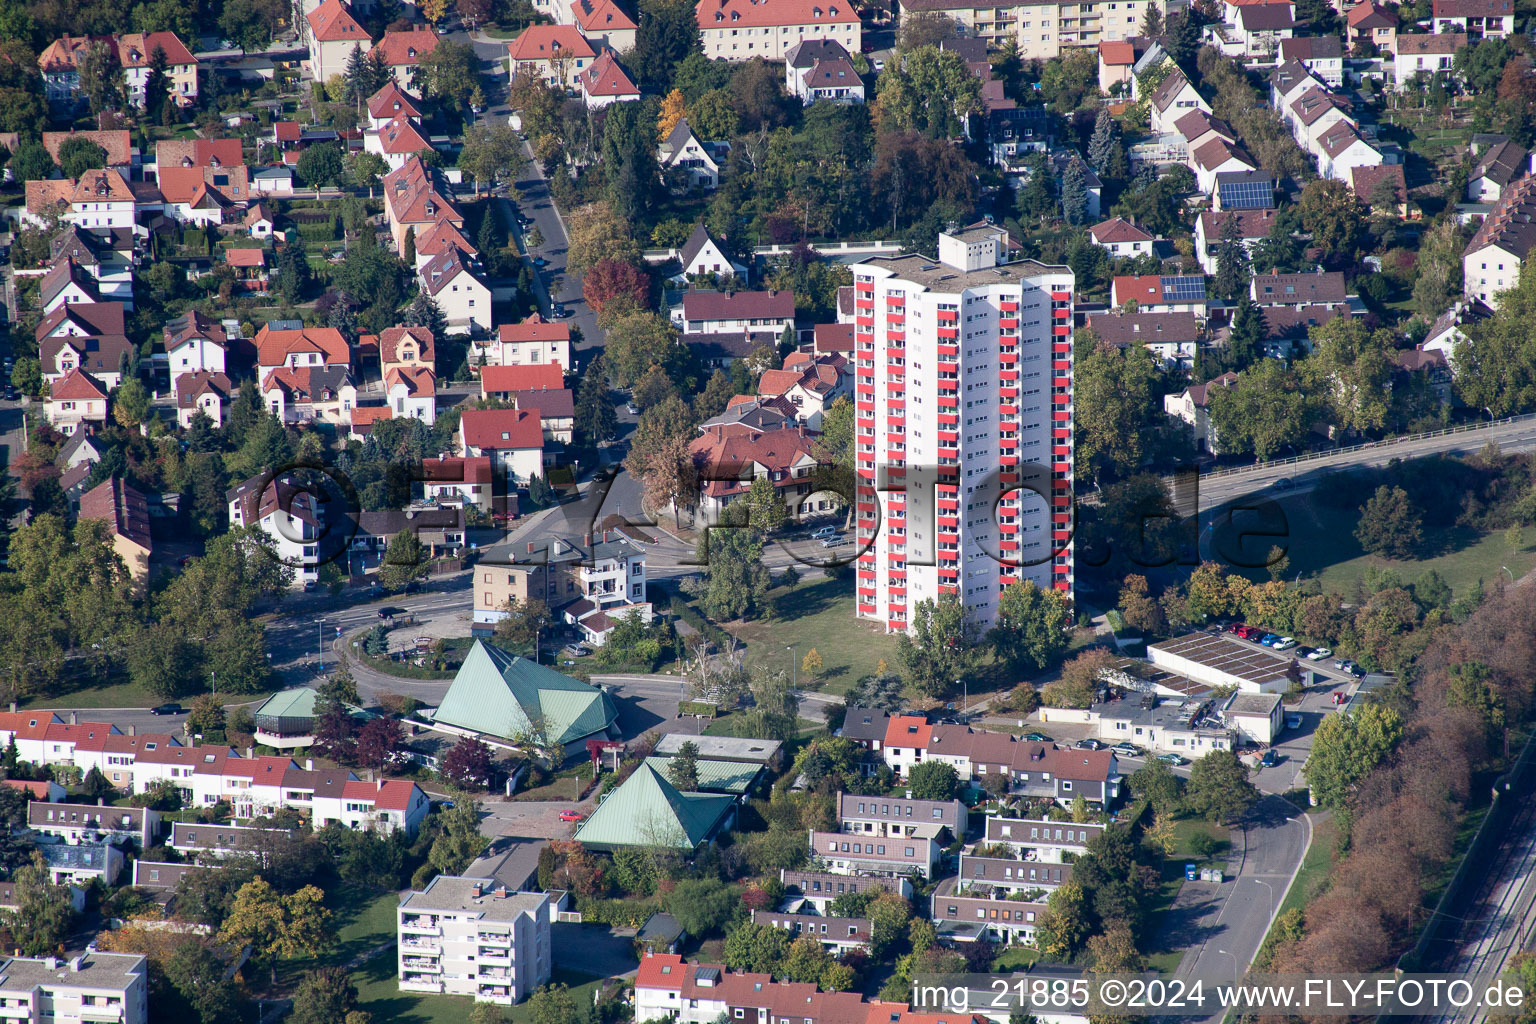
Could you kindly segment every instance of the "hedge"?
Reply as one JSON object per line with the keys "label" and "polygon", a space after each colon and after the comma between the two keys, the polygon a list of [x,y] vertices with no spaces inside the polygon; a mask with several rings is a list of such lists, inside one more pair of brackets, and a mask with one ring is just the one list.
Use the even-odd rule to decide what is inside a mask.
{"label": "hedge", "polygon": [[698,611],[684,600],[679,599],[672,602],[672,610],[677,616],[710,641],[720,650],[729,650],[731,643],[730,637],[724,630],[703,618]]}
{"label": "hedge", "polygon": [[577,898],[577,908],[582,915],[582,922],[625,927],[641,927],[658,908],[657,904],[650,900]]}

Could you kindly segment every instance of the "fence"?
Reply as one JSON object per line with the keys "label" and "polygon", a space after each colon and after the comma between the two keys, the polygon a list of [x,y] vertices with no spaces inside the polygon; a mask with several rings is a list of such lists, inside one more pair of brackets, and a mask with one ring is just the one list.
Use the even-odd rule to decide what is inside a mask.
{"label": "fence", "polygon": [[[1527,413],[1488,422],[1476,422],[1414,434],[1400,436],[1367,443],[1300,455],[1282,459],[1257,462],[1253,465],[1218,468],[1202,474],[1203,479],[1255,472],[1282,466],[1304,464],[1356,452],[1388,448],[1407,443],[1426,440],[1431,438],[1491,429],[1496,426],[1536,420],[1536,413]],[[1169,477],[1167,482],[1172,483],[1173,478]]]}

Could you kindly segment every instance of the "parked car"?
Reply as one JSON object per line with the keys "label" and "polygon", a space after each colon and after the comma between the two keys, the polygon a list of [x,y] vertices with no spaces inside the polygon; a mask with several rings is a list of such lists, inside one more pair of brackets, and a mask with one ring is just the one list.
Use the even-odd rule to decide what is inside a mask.
{"label": "parked car", "polygon": [[1358,678],[1364,678],[1367,673],[1365,669],[1354,662],[1350,662],[1346,670],[1352,675]]}
{"label": "parked car", "polygon": [[571,657],[583,657],[590,653],[589,649],[579,644],[571,644],[563,648],[563,653]]}
{"label": "parked car", "polygon": [[1282,636],[1272,644],[1273,648],[1277,650],[1287,650],[1297,646],[1297,641],[1290,637]]}
{"label": "parked car", "polygon": [[1037,732],[1031,732],[1024,735],[1024,740],[1031,742],[1050,742],[1051,738],[1044,734]]}
{"label": "parked car", "polygon": [[1345,670],[1347,665],[1352,663],[1348,659],[1338,658],[1333,663],[1333,668],[1337,670]]}
{"label": "parked car", "polygon": [[811,533],[811,539],[818,540],[823,540],[831,537],[835,537],[838,533],[838,527],[831,525],[827,525],[818,528]]}
{"label": "parked car", "polygon": [[631,402],[626,405],[625,410],[628,415],[639,415],[639,410],[636,404]]}
{"label": "parked car", "polygon": [[1311,651],[1306,654],[1307,660],[1319,661],[1327,658],[1331,656],[1333,652],[1329,648],[1323,647]]}
{"label": "parked car", "polygon": [[1096,751],[1102,749],[1103,745],[1100,741],[1090,738],[1086,738],[1078,741],[1074,744],[1075,748],[1092,751]]}
{"label": "parked car", "polygon": [[1239,622],[1235,622],[1229,624],[1224,627],[1224,631],[1230,633],[1239,635],[1247,628],[1246,624]]}
{"label": "parked car", "polygon": [[555,319],[564,319],[572,316],[572,312],[561,303],[555,303],[552,308],[552,314]]}
{"label": "parked car", "polygon": [[1307,646],[1300,646],[1295,649],[1294,654],[1298,657],[1310,657],[1313,649]]}
{"label": "parked car", "polygon": [[149,710],[151,714],[157,716],[164,716],[181,714],[184,710],[179,703],[166,703],[154,707]]}
{"label": "parked car", "polygon": [[1272,748],[1265,750],[1259,762],[1262,767],[1272,767],[1278,764],[1280,760],[1280,755]]}
{"label": "parked car", "polygon": [[1117,755],[1128,757],[1139,757],[1143,756],[1143,751],[1134,745],[1129,743],[1119,743],[1110,748]]}
{"label": "parked car", "polygon": [[1165,753],[1157,756],[1159,760],[1173,766],[1183,766],[1189,764],[1189,760],[1181,755],[1174,753]]}
{"label": "parked car", "polygon": [[1262,645],[1268,647],[1272,646],[1282,638],[1278,634],[1266,633],[1257,641]]}
{"label": "parked car", "polygon": [[573,810],[565,810],[560,813],[559,817],[562,822],[578,822],[584,820],[585,816],[583,813]]}
{"label": "parked car", "polygon": [[1301,714],[1292,713],[1286,715],[1286,723],[1287,727],[1294,730],[1301,728],[1302,722]]}

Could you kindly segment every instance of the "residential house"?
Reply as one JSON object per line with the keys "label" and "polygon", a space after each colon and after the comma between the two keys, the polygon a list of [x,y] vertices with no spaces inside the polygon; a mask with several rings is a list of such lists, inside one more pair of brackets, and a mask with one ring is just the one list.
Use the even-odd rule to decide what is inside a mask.
{"label": "residential house", "polygon": [[89,373],[110,392],[121,383],[121,367],[125,355],[131,358],[134,348],[124,334],[123,306],[118,303],[73,303],[56,307],[41,320],[36,330],[43,378],[47,383],[55,383],[74,370],[82,370]]}
{"label": "residential house", "polygon": [[1098,83],[1100,91],[1108,95],[1129,90],[1133,77],[1132,70],[1137,58],[1136,50],[1134,44],[1128,41],[1102,42],[1098,43]]}
{"label": "residential house", "polygon": [[675,170],[686,180],[687,187],[712,190],[719,186],[720,164],[715,147],[699,140],[689,125],[686,116],[679,119],[672,131],[660,144],[658,150],[658,162],[664,175]]}
{"label": "residential house", "polygon": [[1124,697],[1112,694],[1108,700],[1094,702],[1085,714],[1090,722],[1096,723],[1098,736],[1107,743],[1129,742],[1153,753],[1176,753],[1195,759],[1217,750],[1233,750],[1236,740],[1233,731],[1220,717],[1219,702],[1213,701],[1209,695],[1181,696],[1171,701],[1156,693],[1146,693],[1138,696]]}
{"label": "residential house", "polygon": [[763,344],[745,331],[715,334],[707,333],[682,336],[682,340],[701,362],[705,366],[711,369],[728,369],[736,360],[747,358]]}
{"label": "residential house", "polygon": [[827,458],[806,433],[803,426],[795,430],[781,429],[762,432],[709,428],[690,447],[700,482],[699,512],[706,522],[717,522],[725,507],[732,501],[745,494],[755,478],[766,477],[784,501],[791,517],[796,518],[833,507],[833,499],[824,491],[812,492],[811,477],[819,466],[827,464]]}
{"label": "residential house", "polygon": [[241,139],[198,139],[162,140],[156,143],[153,170],[157,179],[161,170],[171,168],[233,167],[244,165]]}
{"label": "residential house", "polygon": [[1468,47],[1469,36],[1463,33],[1444,33],[1435,35],[1401,34],[1397,36],[1393,62],[1395,87],[1400,92],[1414,87],[1420,73],[1426,77],[1449,76],[1453,73],[1453,61],[1456,53]]}
{"label": "residential house", "polygon": [[[1075,164],[1084,179],[1086,194],[1084,213],[1087,219],[1095,221],[1102,216],[1102,182],[1097,175],[1075,151],[1066,150],[1051,153],[1049,159],[1056,181],[1058,195],[1063,185],[1068,168]],[[983,231],[990,226],[983,225]]]}
{"label": "residential house", "polygon": [[1179,393],[1166,395],[1164,399],[1164,409],[1166,414],[1182,421],[1191,428],[1197,451],[1207,451],[1213,454],[1219,454],[1214,428],[1209,417],[1209,396],[1211,387],[1232,387],[1237,385],[1239,379],[1237,374],[1229,372],[1205,383],[1189,386]]}
{"label": "residential house", "polygon": [[121,171],[108,168],[89,170],[78,179],[28,180],[25,184],[25,210],[23,221],[29,225],[44,226],[50,213],[58,213],[63,221],[84,228],[111,229],[132,229],[136,222],[137,199]]}
{"label": "residential house", "polygon": [[1203,334],[1200,320],[1192,313],[1132,313],[1111,311],[1091,314],[1087,317],[1087,326],[1101,342],[1113,344],[1122,349],[1140,345],[1147,348],[1165,368],[1184,370],[1191,369]]}
{"label": "residential house", "polygon": [[1115,217],[1090,227],[1089,232],[1094,243],[1107,250],[1112,258],[1132,258],[1152,252],[1153,235],[1119,217]]}
{"label": "residential house", "polygon": [[165,167],[160,170],[158,187],[164,215],[182,223],[204,227],[239,222],[251,195],[248,169],[243,163],[228,167]]}
{"label": "residential house", "polygon": [[163,31],[150,33],[124,33],[117,36],[64,36],[50,44],[37,58],[48,103],[53,107],[73,108],[81,101],[79,68],[81,62],[93,45],[103,42],[113,54],[122,70],[122,83],[130,103],[141,110],[145,103],[145,88],[155,49],[163,50],[168,62],[166,70],[168,91],[177,106],[186,107],[196,104],[197,96],[196,58],[173,32]]}
{"label": "residential house", "polygon": [[419,119],[422,113],[418,105],[419,99],[407,92],[405,83],[391,79],[367,100],[368,119],[368,128],[375,130],[398,118]]}
{"label": "residential house", "polygon": [[172,388],[177,405],[177,423],[185,429],[190,428],[192,421],[199,412],[207,416],[215,428],[223,426],[226,409],[234,394],[234,387],[229,377],[221,372],[201,370],[182,374],[173,377]]}
{"label": "residential house", "polygon": [[1471,42],[1486,38],[1502,38],[1514,33],[1515,12],[1512,0],[1434,0],[1432,9],[1434,32],[1439,34],[1454,33],[1464,34]]}
{"label": "residential house", "polygon": [[6,958],[0,964],[0,999],[16,1021],[50,1021],[59,1024],[80,1024],[108,1021],[118,1024],[145,1024],[151,1019],[147,1006],[148,975],[147,960],[143,955],[89,952],[63,960],[52,956],[43,958]]}
{"label": "residential house", "polygon": [[392,418],[415,418],[429,426],[435,422],[436,403],[435,374],[430,367],[391,367],[384,372],[383,383],[388,406],[392,409]]}
{"label": "residential house", "polygon": [[686,281],[701,277],[707,277],[718,281],[725,278],[734,278],[744,284],[748,281],[748,270],[745,265],[729,257],[720,245],[712,239],[702,222],[696,226],[679,252],[680,271],[678,276]]}
{"label": "residential house", "polygon": [[574,426],[574,396],[572,390],[562,388],[558,389],[540,389],[512,392],[509,397],[516,409],[535,412],[539,417],[547,451],[559,445],[568,445],[573,442]]}
{"label": "residential house", "polygon": [[909,900],[912,894],[912,884],[906,877],[864,876],[851,876],[834,872],[805,869],[781,869],[781,880],[789,905],[813,908],[818,914],[826,914],[837,897],[846,893],[874,892],[894,892]]}
{"label": "residential house", "polygon": [[75,844],[51,843],[39,844],[36,849],[43,859],[48,878],[53,884],[79,886],[87,889],[96,881],[107,887],[113,886],[125,863],[124,853],[112,844],[103,842]]}
{"label": "residential house", "polygon": [[872,925],[867,918],[835,917],[809,913],[795,913],[753,909],[750,920],[753,925],[779,928],[787,932],[794,941],[806,936],[815,939],[827,953],[837,956],[856,950],[868,951]]}
{"label": "residential house", "polygon": [[1276,68],[1269,77],[1271,106],[1290,124],[1292,116],[1291,103],[1315,87],[1327,91],[1326,84],[1298,61],[1289,61]]}
{"label": "residential house", "polygon": [[1155,135],[1172,131],[1177,121],[1188,113],[1198,109],[1210,114],[1212,109],[1180,70],[1175,69],[1167,75],[1153,92],[1149,99],[1151,129]]}
{"label": "residential house", "polygon": [[509,73],[514,80],[520,75],[533,77],[563,90],[574,89],[581,72],[597,57],[596,51],[573,25],[529,25],[518,37],[507,44],[509,55]]}
{"label": "residential house", "polygon": [[327,366],[281,367],[264,374],[261,383],[261,395],[264,408],[287,424],[320,422],[340,426],[350,424],[351,412],[357,405],[357,389],[349,368],[328,364]]}
{"label": "residential house", "polygon": [[1352,190],[1360,201],[1373,210],[1391,210],[1401,217],[1410,216],[1403,164],[1359,165],[1351,169],[1348,181]]}
{"label": "residential house", "polygon": [[194,309],[164,324],[162,335],[162,343],[169,373],[173,382],[182,374],[202,372],[225,373],[228,369],[227,351],[229,344],[228,335],[221,323]]}
{"label": "residential house", "polygon": [[108,409],[108,389],[99,381],[85,370],[73,369],[48,385],[48,395],[44,400],[45,417],[50,426],[65,436],[71,436],[85,425],[105,426]]}
{"label": "residential house", "polygon": [[1279,57],[1282,62],[1296,60],[1333,89],[1341,88],[1343,78],[1343,56],[1341,40],[1337,35],[1330,34],[1322,36],[1308,36],[1281,39],[1279,46]]}
{"label": "residential house", "polygon": [[569,325],[544,320],[538,313],[520,323],[499,325],[494,340],[472,340],[470,353],[472,361],[479,365],[501,366],[534,363],[557,363],[565,374],[572,369]]}
{"label": "residential house", "polygon": [[866,751],[877,754],[881,752],[890,717],[890,713],[878,708],[869,708],[854,704],[846,706],[842,728],[835,735],[847,740]]}
{"label": "residential house", "polygon": [[416,70],[422,60],[436,48],[440,39],[431,26],[400,30],[391,30],[384,33],[376,47],[384,64],[391,72],[393,84],[402,90],[411,88]]}
{"label": "residential house", "polygon": [[474,621],[478,624],[493,624],[505,617],[508,601],[542,600],[550,609],[574,608],[578,618],[596,611],[644,604],[646,591],[645,552],[615,530],[576,538],[557,538],[540,547],[529,541],[526,561],[511,565],[483,565],[478,568],[474,586]]}
{"label": "residential house", "polygon": [[1218,211],[1238,210],[1274,209],[1276,205],[1275,198],[1275,181],[1273,176],[1267,172],[1253,170],[1226,172],[1217,175],[1215,192],[1213,196],[1213,208]]}
{"label": "residential house", "polygon": [[260,378],[278,369],[299,369],[328,367],[349,369],[351,364],[351,351],[345,337],[336,328],[274,326],[272,321],[261,326],[254,340],[257,351],[256,362]]}
{"label": "residential house", "polygon": [[426,500],[442,503],[472,504],[485,514],[492,512],[497,494],[491,460],[487,457],[468,458],[447,456],[421,460],[421,480]]}
{"label": "residential house", "polygon": [[480,255],[478,250],[467,238],[461,228],[448,219],[444,218],[439,220],[416,238],[416,257],[414,270],[419,273],[422,267],[436,257],[452,249],[456,249],[476,261]]}
{"label": "residential house", "polygon": [[1261,62],[1274,60],[1281,42],[1292,37],[1295,26],[1293,5],[1285,0],[1278,2],[1247,3],[1228,8],[1230,21],[1206,28],[1206,36],[1225,56],[1248,58]]}
{"label": "residential house", "polygon": [[[260,853],[270,848],[273,843],[297,837],[297,832],[289,829],[205,823],[193,821],[172,821],[169,845],[183,855],[209,864],[232,857]],[[281,788],[280,776],[295,765],[286,757],[264,757],[260,758],[228,758],[225,763],[231,765],[249,761],[238,770],[248,771],[257,767],[269,767],[278,777],[278,781],[265,783],[270,788]],[[247,775],[241,777],[254,779],[259,776]],[[258,762],[272,762],[269,766]],[[223,778],[212,774],[211,778]]]}
{"label": "residential house", "polygon": [[1419,348],[1427,352],[1437,352],[1443,356],[1449,369],[1454,371],[1455,353],[1456,346],[1469,342],[1470,338],[1462,328],[1478,323],[1492,315],[1492,310],[1479,299],[1467,301],[1458,300],[1432,324]]}
{"label": "residential house", "polygon": [[281,562],[295,569],[295,586],[317,580],[320,529],[321,523],[316,497],[288,475],[273,475],[269,473],[248,479],[228,491],[225,497],[229,507],[229,520],[231,528],[248,527],[260,529],[272,543]]}
{"label": "residential house", "polygon": [[334,75],[344,74],[349,58],[355,48],[365,54],[372,48],[372,39],[352,14],[350,6],[342,0],[326,0],[307,13],[309,64],[313,81],[326,82]]}
{"label": "residential house", "polygon": [[[1048,111],[1039,106],[1022,106],[1005,94],[1003,82],[993,79],[983,83],[981,97],[985,134],[992,164],[1006,169],[1012,174],[1022,173],[1025,169],[1019,161],[1022,155],[1050,150],[1054,137],[1053,125]],[[973,118],[966,118],[968,138],[972,131]]]}
{"label": "residential house", "polygon": [[526,486],[531,476],[543,474],[543,433],[538,413],[534,411],[511,409],[472,409],[463,411],[460,423],[460,455],[468,457],[488,456],[512,486]]}
{"label": "residential house", "polygon": [[334,821],[356,831],[371,831],[386,834],[402,831],[409,837],[414,837],[431,807],[430,797],[414,782],[409,780],[380,780],[374,781],[349,779],[345,783],[339,796],[317,794],[314,802],[313,821],[318,828]]}
{"label": "residential house", "polygon": [[841,355],[820,356],[798,351],[786,356],[782,369],[765,371],[759,379],[758,390],[759,397],[783,397],[796,408],[796,418],[810,431],[820,432],[825,411],[838,398],[852,393],[852,375],[849,361]]}
{"label": "residential house", "polygon": [[[577,77],[577,86],[585,106],[589,109],[600,109],[616,102],[638,101],[641,97],[640,91],[630,75],[619,62],[614,51],[604,49]],[[616,10],[611,0],[601,0],[605,5]]]}
{"label": "residential house", "polygon": [[126,310],[133,310],[134,239],[131,231],[122,229],[98,231],[68,225],[62,228],[50,241],[49,263],[53,266],[68,262],[90,276],[95,292],[102,300],[122,303]]}
{"label": "residential house", "polygon": [[106,531],[115,552],[122,560],[135,582],[144,582],[148,577],[150,557],[153,549],[147,500],[143,494],[130,486],[120,476],[114,475],[85,493],[79,501],[78,520],[99,520],[106,524]]}
{"label": "residential house", "polygon": [[1398,22],[1396,15],[1372,2],[1363,2],[1352,8],[1345,17],[1348,41],[1352,48],[1368,44],[1375,47],[1380,53],[1389,53],[1395,50]]}
{"label": "residential house", "polygon": [[471,269],[469,257],[457,248],[450,247],[424,264],[417,273],[422,288],[436,301],[446,320],[448,334],[461,334],[491,331],[491,290]]}
{"label": "residential house", "polygon": [[81,138],[101,146],[106,156],[106,166],[118,170],[130,179],[138,177],[141,172],[142,155],[132,140],[132,133],[126,129],[100,130],[44,131],[41,136],[44,147],[57,164],[63,144],[73,138]]}
{"label": "residential house", "polygon": [[272,237],[276,224],[275,214],[271,206],[263,202],[258,202],[249,207],[242,223],[246,228],[250,237],[255,239],[264,240]]}
{"label": "residential house", "polygon": [[158,811],[146,808],[77,803],[33,802],[27,805],[27,826],[38,833],[58,837],[75,844],[130,840],[142,852],[155,844],[160,832],[161,815]]}
{"label": "residential house", "polygon": [[387,175],[383,181],[383,189],[391,235],[399,254],[404,256],[406,235],[413,227],[419,239],[439,221],[445,219],[461,230],[464,225],[463,217],[455,205],[445,197],[451,193],[439,172],[429,167],[417,157],[411,157],[401,167]]}
{"label": "residential house", "polygon": [[93,277],[68,258],[57,262],[45,272],[40,281],[38,297],[45,315],[66,304],[96,303],[102,300]]}
{"label": "residential house", "polygon": [[492,879],[437,875],[422,891],[409,893],[398,905],[397,972],[400,991],[473,996],[475,1001],[511,1006],[519,1002],[551,978],[553,956],[551,897],[544,893],[510,891]]}
{"label": "residential house", "polygon": [[861,23],[857,9],[842,0],[777,0],[773,4],[751,0],[704,0],[695,8],[705,58],[744,62],[758,57],[768,61],[783,61],[789,49],[800,42],[817,39],[830,39],[837,42],[849,53],[860,52],[862,39]]}
{"label": "residential house", "polygon": [[1333,305],[1347,303],[1348,299],[1343,272],[1320,272],[1296,274],[1255,274],[1250,280],[1249,297],[1260,307],[1324,304]]}
{"label": "residential house", "polygon": [[182,878],[193,872],[208,869],[200,865],[175,862],[140,860],[133,862],[132,888],[147,890],[154,893],[176,892],[180,887]]}
{"label": "residential house", "polygon": [[409,159],[433,148],[414,119],[403,115],[399,115],[364,134],[364,150],[381,157],[391,171],[399,170]]}
{"label": "residential house", "polygon": [[1192,151],[1191,156],[1199,190],[1209,197],[1215,190],[1217,179],[1221,174],[1257,170],[1257,164],[1247,152],[1240,147],[1223,139],[1217,138]]}
{"label": "residential house", "polygon": [[433,369],[435,365],[435,340],[430,330],[422,326],[397,326],[384,329],[377,338],[381,375],[392,368]]}
{"label": "residential house", "polygon": [[1464,250],[1463,259],[1464,281],[1463,293],[1466,299],[1479,301],[1496,311],[1500,304],[1499,294],[1516,286],[1523,263],[1536,243],[1536,224],[1532,221],[1536,210],[1536,175],[1527,175],[1503,191],[1492,211],[1483,221]]}
{"label": "residential house", "polygon": [[510,401],[515,394],[522,392],[548,390],[563,390],[565,386],[564,372],[558,364],[520,364],[505,366],[483,366],[480,373],[482,398],[493,400]]}
{"label": "residential house", "polygon": [[1113,752],[1058,748],[1048,743],[1019,740],[1008,734],[973,731],[964,726],[928,725],[925,721],[907,716],[892,717],[885,742],[885,761],[903,778],[915,764],[935,760],[952,765],[961,779],[978,782],[990,774],[1006,775],[1011,792],[1036,797],[1046,797],[1065,805],[1079,796],[1090,802],[1108,804],[1118,799],[1120,778]]}
{"label": "residential house", "polygon": [[1137,312],[1170,313],[1192,313],[1203,320],[1206,314],[1207,301],[1204,275],[1144,275],[1136,276],[1116,275],[1112,281],[1110,306],[1117,308],[1122,307],[1128,302],[1135,301]]}
{"label": "residential house", "polygon": [[1219,212],[1201,212],[1197,218],[1195,232],[1195,250],[1198,262],[1208,275],[1217,273],[1221,245],[1226,235],[1235,229],[1237,240],[1250,256],[1261,240],[1268,236],[1275,221],[1275,211],[1271,209],[1231,210]]}
{"label": "residential house", "polygon": [[0,785],[24,794],[31,800],[37,802],[52,802],[61,801],[67,796],[67,789],[50,779],[37,780],[7,779],[0,781]]}
{"label": "residential house", "polygon": [[1319,173],[1326,178],[1332,178],[1349,182],[1356,168],[1378,166],[1384,162],[1380,151],[1366,141],[1356,126],[1346,121],[1338,123],[1324,132],[1317,140]]}
{"label": "residential house", "polygon": [[680,312],[674,312],[673,319],[684,334],[747,332],[760,341],[776,342],[787,328],[793,328],[795,317],[795,301],[793,293],[785,290],[723,292],[690,290],[683,297]]}
{"label": "residential house", "polygon": [[259,248],[229,248],[224,250],[225,263],[234,272],[236,289],[242,292],[257,295],[267,295],[269,288],[269,275],[265,249]]}
{"label": "residential house", "polygon": [[1513,182],[1527,173],[1531,161],[1527,150],[1503,136],[1473,136],[1472,152],[1477,161],[1469,177],[1466,192],[1467,201],[1477,203],[1496,203]]}

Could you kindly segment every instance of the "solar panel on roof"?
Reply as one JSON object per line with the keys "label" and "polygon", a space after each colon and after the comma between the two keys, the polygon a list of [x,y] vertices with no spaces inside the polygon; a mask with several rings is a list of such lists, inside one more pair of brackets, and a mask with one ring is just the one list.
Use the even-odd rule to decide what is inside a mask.
{"label": "solar panel on roof", "polygon": [[1205,286],[1204,277],[1186,276],[1161,277],[1160,282],[1165,301],[1175,302],[1199,301],[1205,299]]}
{"label": "solar panel on roof", "polygon": [[1223,209],[1273,209],[1275,205],[1271,183],[1267,180],[1239,180],[1228,182],[1218,181],[1220,204]]}

